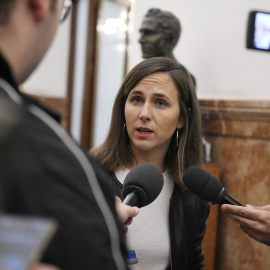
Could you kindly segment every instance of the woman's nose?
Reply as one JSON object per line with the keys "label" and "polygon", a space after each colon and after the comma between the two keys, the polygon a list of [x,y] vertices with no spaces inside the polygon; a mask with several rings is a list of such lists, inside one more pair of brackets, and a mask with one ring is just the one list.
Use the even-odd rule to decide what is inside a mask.
{"label": "woman's nose", "polygon": [[139,118],[144,121],[149,120],[153,119],[152,118],[152,115],[149,109],[149,107],[150,106],[146,105],[142,108],[141,114],[140,112]]}

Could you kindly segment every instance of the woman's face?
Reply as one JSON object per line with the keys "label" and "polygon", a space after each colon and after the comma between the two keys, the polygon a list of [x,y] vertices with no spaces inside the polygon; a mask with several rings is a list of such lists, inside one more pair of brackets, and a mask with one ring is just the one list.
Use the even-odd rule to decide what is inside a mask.
{"label": "woman's face", "polygon": [[137,86],[129,93],[125,106],[125,115],[127,131],[131,141],[131,145],[134,152],[141,150],[145,151],[158,150],[158,152],[165,155],[169,147],[172,135],[174,134],[175,130],[183,127],[184,123],[183,119],[180,115],[180,108],[178,100],[178,91],[173,81],[169,75],[165,73],[159,72],[150,75],[141,80]]}

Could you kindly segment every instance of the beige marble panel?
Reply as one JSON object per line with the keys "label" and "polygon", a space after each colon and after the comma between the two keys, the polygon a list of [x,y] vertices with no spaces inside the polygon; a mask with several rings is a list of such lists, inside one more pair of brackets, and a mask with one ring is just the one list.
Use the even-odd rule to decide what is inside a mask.
{"label": "beige marble panel", "polygon": [[[218,218],[220,207],[219,205],[212,205],[211,203],[210,212],[210,213],[207,220],[207,228],[206,233],[203,240],[202,245],[205,257],[204,261],[206,265],[205,269],[210,270],[215,270],[215,263],[217,240]],[[210,173],[212,175],[218,179],[220,179],[220,170],[216,163],[204,163],[204,169]]]}
{"label": "beige marble panel", "polygon": [[[270,204],[270,102],[262,102],[256,101],[252,102],[228,101],[217,102],[211,101],[208,102],[204,101],[201,106],[206,132],[206,139],[212,144],[212,162],[216,163],[220,170],[220,180],[230,195],[243,204],[248,204],[263,205]],[[220,212],[219,217],[217,238],[216,261],[216,270],[252,270],[256,269],[265,270],[270,270],[270,247],[261,244],[250,238],[242,232],[237,224],[225,217]]]}

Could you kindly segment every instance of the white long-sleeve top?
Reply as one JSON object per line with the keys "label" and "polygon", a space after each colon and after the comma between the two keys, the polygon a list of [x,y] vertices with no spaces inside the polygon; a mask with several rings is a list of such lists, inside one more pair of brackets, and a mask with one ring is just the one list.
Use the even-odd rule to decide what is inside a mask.
{"label": "white long-sleeve top", "polygon": [[[164,270],[169,265],[170,259],[170,244],[169,221],[169,204],[172,194],[174,185],[173,180],[169,178],[169,173],[163,173],[164,181],[163,189],[155,201],[148,205],[140,209],[140,213],[134,218],[132,224],[129,226],[127,234],[127,248],[136,252],[139,262],[136,264],[130,266],[130,270]],[[115,174],[118,180],[123,183],[125,178],[129,171],[129,169],[115,171]]]}

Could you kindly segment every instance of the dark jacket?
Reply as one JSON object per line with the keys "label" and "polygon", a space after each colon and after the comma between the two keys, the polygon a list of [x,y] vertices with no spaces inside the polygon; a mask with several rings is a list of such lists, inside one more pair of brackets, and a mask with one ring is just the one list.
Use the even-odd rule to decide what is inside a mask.
{"label": "dark jacket", "polygon": [[[175,184],[172,196],[170,200],[169,219],[171,246],[171,265],[166,270],[195,270],[203,269],[204,265],[204,256],[202,248],[202,241],[206,231],[206,222],[210,209],[210,204],[188,190],[186,191],[181,191],[177,184]],[[114,175],[115,193],[123,199],[121,191],[122,185]]]}
{"label": "dark jacket", "polygon": [[[2,204],[4,213],[54,218],[58,223],[59,227],[43,258],[44,262],[59,266],[62,270],[119,269],[126,269],[125,260],[126,252],[123,235],[122,226],[119,222],[115,209],[115,200],[112,191],[112,181],[107,181],[111,177],[86,151],[76,144],[58,123],[58,119],[54,113],[41,107],[37,102],[22,95],[18,89],[7,64],[0,54],[0,100],[8,100],[19,110],[20,118],[9,136],[8,146],[5,150],[4,167],[2,167]],[[10,115],[6,110],[6,115]]]}

